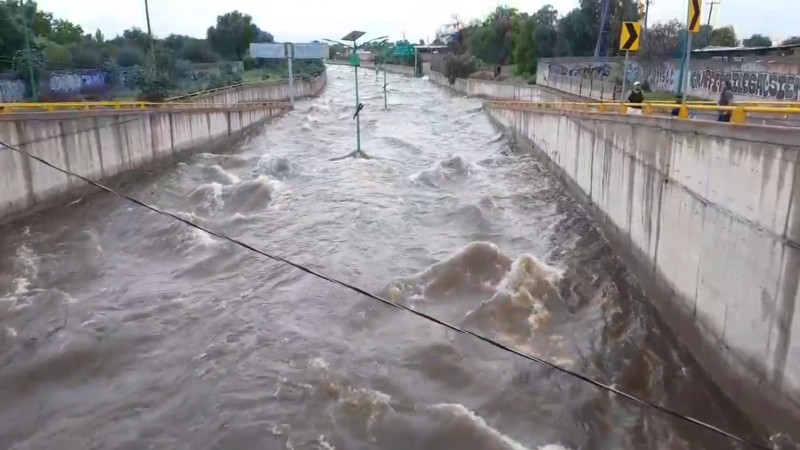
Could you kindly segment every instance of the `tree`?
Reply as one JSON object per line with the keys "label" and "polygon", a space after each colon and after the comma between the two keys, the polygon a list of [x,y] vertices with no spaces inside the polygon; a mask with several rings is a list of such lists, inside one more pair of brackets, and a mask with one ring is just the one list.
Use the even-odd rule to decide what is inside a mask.
{"label": "tree", "polygon": [[744,39],[742,43],[744,47],[771,47],[772,43],[771,39],[763,35],[759,34],[753,34],[750,38]]}
{"label": "tree", "polygon": [[643,56],[649,57],[655,59],[667,59],[681,57],[683,50],[681,47],[682,40],[681,35],[683,32],[684,24],[680,21],[674,19],[665,23],[656,23],[648,28],[647,32],[647,36],[643,50]]}
{"label": "tree", "polygon": [[105,40],[104,36],[100,29],[97,29],[94,35],[94,37],[95,41],[102,44]]}
{"label": "tree", "polygon": [[51,31],[47,37],[52,41],[63,45],[77,43],[83,41],[84,31],[80,25],[76,25],[66,20],[57,19],[52,22]]}
{"label": "tree", "polygon": [[220,53],[223,57],[241,60],[244,56],[249,47],[250,43],[254,42],[260,31],[256,25],[252,23],[252,17],[238,11],[234,11],[217,17],[216,25],[209,28],[207,32],[207,38],[213,49]]}
{"label": "tree", "polygon": [[48,40],[43,51],[43,56],[47,69],[54,69],[67,67],[70,64],[71,56],[69,51],[66,47]]}
{"label": "tree", "polygon": [[514,31],[519,15],[515,8],[502,7],[498,6],[482,23],[475,25],[470,41],[474,56],[493,64],[507,64],[511,63],[514,46]]}
{"label": "tree", "polygon": [[123,47],[120,51],[117,57],[117,64],[121,67],[128,67],[139,66],[144,64],[145,57],[141,50],[137,48],[133,47]]}
{"label": "tree", "polygon": [[781,45],[796,45],[800,44],[800,36],[793,36],[781,42]]}
{"label": "tree", "polygon": [[537,26],[535,18],[525,15],[519,20],[519,25],[517,29],[516,44],[514,51],[515,71],[519,74],[532,74],[536,72],[537,50],[536,32]]}
{"label": "tree", "polygon": [[274,42],[274,38],[272,34],[266,31],[260,30],[256,25],[256,34],[255,38],[253,42],[258,43],[270,43]]}
{"label": "tree", "polygon": [[731,26],[726,26],[726,27],[715,29],[711,32],[711,46],[728,47],[736,47],[738,44],[738,42],[734,28]]}
{"label": "tree", "polygon": [[575,8],[559,21],[558,28],[558,40],[557,47],[561,56],[588,56],[593,54],[599,30],[599,21],[594,12],[587,8]]}

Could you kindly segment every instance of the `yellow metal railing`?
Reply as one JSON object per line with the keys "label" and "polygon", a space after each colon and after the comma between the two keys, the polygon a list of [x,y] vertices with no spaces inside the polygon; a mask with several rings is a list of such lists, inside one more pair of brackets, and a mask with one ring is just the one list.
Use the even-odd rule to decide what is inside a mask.
{"label": "yellow metal railing", "polygon": [[48,113],[59,112],[82,111],[137,110],[191,109],[218,108],[237,109],[252,107],[259,107],[290,108],[290,104],[286,102],[252,102],[232,104],[226,103],[169,102],[60,102],[56,103],[0,103],[0,114],[23,113]]}
{"label": "yellow metal railing", "polygon": [[487,106],[509,109],[526,110],[560,110],[592,112],[603,114],[627,114],[629,109],[635,107],[640,108],[643,116],[666,114],[672,115],[674,110],[678,109],[677,119],[688,120],[692,112],[709,113],[730,112],[731,118],[730,122],[736,124],[745,124],[749,118],[786,120],[800,114],[800,104],[794,103],[785,104],[781,102],[746,102],[738,103],[734,106],[720,106],[712,102],[688,102],[683,104],[664,102],[628,103],[612,102],[536,102],[514,101],[486,101]]}

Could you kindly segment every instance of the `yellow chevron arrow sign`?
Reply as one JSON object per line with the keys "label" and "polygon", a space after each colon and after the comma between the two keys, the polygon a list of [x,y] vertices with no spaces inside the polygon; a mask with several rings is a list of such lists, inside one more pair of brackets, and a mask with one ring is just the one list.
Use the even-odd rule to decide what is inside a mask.
{"label": "yellow chevron arrow sign", "polygon": [[689,0],[689,7],[688,28],[689,32],[696,33],[700,32],[701,28],[701,22],[700,18],[701,14],[701,5],[700,0]]}
{"label": "yellow chevron arrow sign", "polygon": [[638,51],[640,46],[641,36],[641,22],[624,22],[621,28],[620,45],[620,50],[631,51]]}

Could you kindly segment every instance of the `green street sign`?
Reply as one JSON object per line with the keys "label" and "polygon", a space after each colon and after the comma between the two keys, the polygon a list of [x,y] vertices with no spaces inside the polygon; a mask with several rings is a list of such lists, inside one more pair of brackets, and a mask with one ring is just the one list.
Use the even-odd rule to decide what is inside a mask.
{"label": "green street sign", "polygon": [[414,48],[413,46],[405,45],[401,45],[403,46],[398,46],[393,49],[393,53],[398,56],[410,56],[414,54]]}
{"label": "green street sign", "polygon": [[350,65],[355,67],[359,67],[360,65],[360,58],[358,54],[357,53],[353,53],[351,56],[350,61]]}

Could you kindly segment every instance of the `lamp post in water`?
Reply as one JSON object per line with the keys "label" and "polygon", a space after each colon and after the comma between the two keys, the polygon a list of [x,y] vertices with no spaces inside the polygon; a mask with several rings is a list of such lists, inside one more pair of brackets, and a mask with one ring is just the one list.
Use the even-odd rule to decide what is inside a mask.
{"label": "lamp post in water", "polygon": [[357,126],[357,146],[356,150],[342,157],[334,158],[334,160],[342,159],[350,157],[359,157],[369,159],[369,156],[361,150],[360,139],[360,112],[365,106],[359,102],[358,81],[358,68],[360,65],[360,59],[357,52],[358,48],[372,42],[388,38],[388,36],[383,36],[369,40],[361,44],[357,44],[357,40],[363,36],[366,32],[358,31],[352,31],[345,36],[341,40],[350,42],[353,44],[346,44],[342,42],[328,39],[322,40],[338,44],[352,48],[352,53],[350,63],[354,68],[355,76],[355,104],[356,108],[354,116]]}

